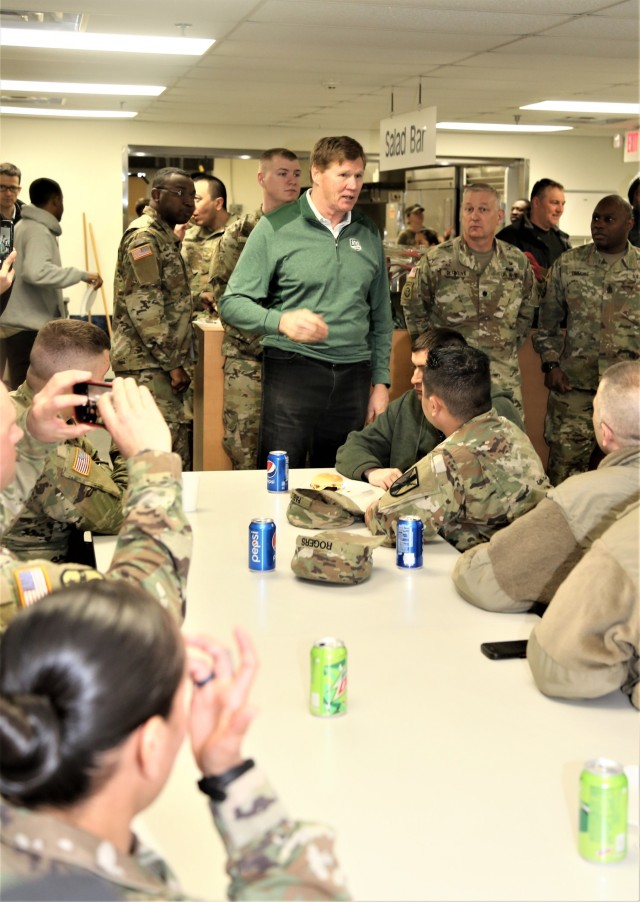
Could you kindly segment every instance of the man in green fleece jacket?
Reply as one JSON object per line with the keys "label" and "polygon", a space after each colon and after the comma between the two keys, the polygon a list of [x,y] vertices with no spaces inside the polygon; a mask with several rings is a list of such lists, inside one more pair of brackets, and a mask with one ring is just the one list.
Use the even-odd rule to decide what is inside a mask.
{"label": "man in green fleece jacket", "polygon": [[[361,479],[386,490],[407,470],[444,440],[445,436],[425,418],[422,408],[422,386],[424,370],[429,352],[446,347],[464,347],[467,343],[463,336],[455,330],[443,327],[432,327],[419,335],[413,343],[411,357],[414,370],[411,380],[412,388],[390,403],[386,410],[364,429],[350,433],[345,444],[338,449],[335,466],[338,472],[351,479]],[[492,404],[498,414],[524,430],[523,423],[509,392],[497,390],[491,393]]]}
{"label": "man in green fleece jacket", "polygon": [[264,466],[269,450],[287,450],[291,467],[334,465],[337,449],[351,431],[371,421],[387,407],[392,324],[387,271],[382,243],[375,224],[354,208],[362,187],[366,158],[360,143],[346,136],[320,139],[313,149],[310,161],[312,188],[298,200],[262,217],[250,237],[219,306],[222,320],[244,331],[263,335],[263,397],[258,466]]}

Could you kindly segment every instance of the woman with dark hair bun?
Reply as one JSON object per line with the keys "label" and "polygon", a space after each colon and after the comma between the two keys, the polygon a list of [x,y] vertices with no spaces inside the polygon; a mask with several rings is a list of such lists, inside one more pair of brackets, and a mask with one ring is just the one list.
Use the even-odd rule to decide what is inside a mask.
{"label": "woman with dark hair bun", "polygon": [[[91,874],[109,898],[184,899],[164,862],[143,853],[130,827],[133,818],[152,803],[165,784],[185,734],[189,733],[195,761],[204,776],[197,785],[210,799],[211,809],[229,854],[230,898],[282,899],[288,892],[296,898],[348,899],[335,859],[331,831],[290,821],[267,782],[252,760],[243,759],[240,746],[255,712],[248,705],[248,695],[257,670],[256,652],[246,633],[236,630],[241,665],[234,670],[230,651],[212,639],[192,638],[184,645],[174,618],[140,588],[125,583],[93,582],[56,592],[14,618],[0,644],[0,760],[1,822],[0,894],[7,899],[27,882],[50,877],[78,878]],[[315,874],[311,864],[319,854],[327,864],[324,875]]]}

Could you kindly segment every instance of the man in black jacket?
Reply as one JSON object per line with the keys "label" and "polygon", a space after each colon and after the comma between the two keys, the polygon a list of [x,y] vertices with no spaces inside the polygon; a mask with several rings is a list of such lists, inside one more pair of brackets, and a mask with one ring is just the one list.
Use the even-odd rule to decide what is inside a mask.
{"label": "man in black jacket", "polygon": [[545,177],[534,184],[531,194],[531,207],[529,215],[525,215],[500,231],[496,237],[518,248],[528,257],[538,281],[539,297],[548,270],[558,257],[571,247],[568,234],[559,229],[558,224],[564,210],[565,198],[563,186],[559,183]]}

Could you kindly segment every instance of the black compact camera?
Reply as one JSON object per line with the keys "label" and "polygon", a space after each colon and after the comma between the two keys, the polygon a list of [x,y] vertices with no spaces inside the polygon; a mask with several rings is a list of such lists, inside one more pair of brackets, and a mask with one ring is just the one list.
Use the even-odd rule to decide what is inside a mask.
{"label": "black compact camera", "polygon": [[103,425],[97,406],[97,402],[104,394],[112,392],[112,383],[108,382],[88,381],[76,383],[74,387],[74,393],[82,396],[88,399],[86,404],[80,405],[75,408],[75,417],[78,422],[99,425]]}

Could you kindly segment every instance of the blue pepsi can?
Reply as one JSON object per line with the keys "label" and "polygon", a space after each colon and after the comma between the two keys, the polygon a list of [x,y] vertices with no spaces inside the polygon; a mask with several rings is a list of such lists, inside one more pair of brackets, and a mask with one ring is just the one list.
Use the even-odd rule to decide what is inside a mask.
{"label": "blue pepsi can", "polygon": [[287,452],[280,450],[269,452],[267,462],[267,490],[270,492],[288,492],[288,484],[289,461]]}
{"label": "blue pepsi can", "polygon": [[423,524],[420,518],[416,516],[404,516],[399,519],[397,525],[396,548],[396,563],[399,568],[419,568],[423,566]]}
{"label": "blue pepsi can", "polygon": [[255,571],[268,571],[275,570],[276,562],[276,528],[274,520],[269,518],[252,519],[249,526],[249,569]]}

